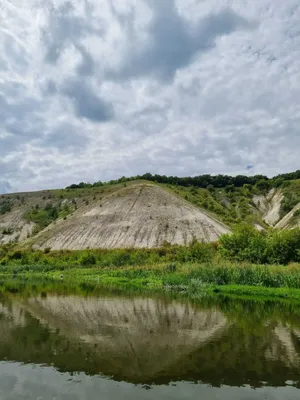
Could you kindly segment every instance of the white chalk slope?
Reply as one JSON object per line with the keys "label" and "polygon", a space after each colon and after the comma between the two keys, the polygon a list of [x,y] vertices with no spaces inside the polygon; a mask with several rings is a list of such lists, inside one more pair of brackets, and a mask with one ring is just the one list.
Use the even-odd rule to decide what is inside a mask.
{"label": "white chalk slope", "polygon": [[217,240],[221,234],[229,232],[229,228],[199,208],[157,186],[149,184],[140,184],[121,189],[100,201],[95,202],[79,209],[65,220],[56,221],[39,234],[35,239],[35,247],[40,248],[50,247],[52,250],[69,249],[104,248],[152,248],[160,246],[166,241],[172,244],[189,244],[194,238],[200,241],[209,242]]}

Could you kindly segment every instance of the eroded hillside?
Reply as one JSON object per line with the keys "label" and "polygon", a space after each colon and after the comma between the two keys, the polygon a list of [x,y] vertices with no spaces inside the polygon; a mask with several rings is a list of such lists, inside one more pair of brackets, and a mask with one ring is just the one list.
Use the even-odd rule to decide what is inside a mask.
{"label": "eroded hillside", "polygon": [[167,185],[144,181],[123,182],[116,184],[105,184],[99,187],[77,188],[5,195],[0,197],[0,244],[15,243],[42,249],[49,248],[54,250],[67,249],[144,247],[151,248],[160,246],[164,243],[187,245],[194,240],[208,242],[217,240],[221,234],[229,232],[231,228],[242,222],[250,224],[263,231],[271,226],[280,229],[289,229],[300,225],[300,181],[295,180],[279,188],[262,189],[249,185],[241,187],[228,186],[224,188],[199,188],[192,186]]}
{"label": "eroded hillside", "polygon": [[109,248],[148,248],[159,247],[165,242],[186,245],[195,239],[204,242],[216,241],[220,235],[230,231],[227,227],[204,212],[186,201],[172,194],[157,186],[149,184],[137,184],[129,187],[125,187],[114,193],[109,194],[100,200],[89,203],[77,210],[65,219],[61,219],[54,223],[37,235],[33,246],[37,248],[66,249]]}

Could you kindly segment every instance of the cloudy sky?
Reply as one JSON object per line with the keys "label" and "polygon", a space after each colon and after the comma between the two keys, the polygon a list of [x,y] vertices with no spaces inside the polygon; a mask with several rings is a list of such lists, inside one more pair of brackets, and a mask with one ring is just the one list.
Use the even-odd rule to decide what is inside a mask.
{"label": "cloudy sky", "polygon": [[60,187],[80,181],[106,180],[148,172],[184,176],[208,173],[249,174],[262,173],[270,175],[299,169],[300,124],[300,0],[20,0],[0,0],[0,192]]}

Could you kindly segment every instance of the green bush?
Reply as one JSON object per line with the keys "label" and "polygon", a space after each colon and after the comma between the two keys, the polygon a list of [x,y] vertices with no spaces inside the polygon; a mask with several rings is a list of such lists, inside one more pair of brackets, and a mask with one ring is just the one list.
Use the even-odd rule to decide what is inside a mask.
{"label": "green bush", "polygon": [[84,255],[83,256],[80,261],[81,264],[85,266],[95,265],[97,262],[97,260],[94,254],[90,253]]}
{"label": "green bush", "polygon": [[276,231],[265,234],[248,225],[242,225],[234,230],[234,231],[230,236],[229,234],[221,236],[220,241],[220,254],[225,258],[238,261],[245,261],[260,264],[287,264],[291,262],[300,262],[300,229],[295,229],[287,231]]}
{"label": "green bush", "polygon": [[254,263],[264,263],[267,261],[266,252],[266,239],[263,234],[258,231],[253,227],[248,225],[242,225],[237,227],[232,234],[228,234],[221,236],[220,241],[220,254],[226,258],[227,258],[239,261],[248,261]]}
{"label": "green bush", "polygon": [[9,200],[4,200],[0,202],[0,215],[2,215],[11,211],[12,207],[12,202]]}
{"label": "green bush", "polygon": [[293,215],[293,217],[297,217],[300,216],[300,209],[299,209],[295,211]]}
{"label": "green bush", "polygon": [[269,263],[288,264],[290,262],[296,262],[300,261],[300,229],[294,229],[292,230],[279,232],[275,232],[269,235],[267,241],[267,257]]}

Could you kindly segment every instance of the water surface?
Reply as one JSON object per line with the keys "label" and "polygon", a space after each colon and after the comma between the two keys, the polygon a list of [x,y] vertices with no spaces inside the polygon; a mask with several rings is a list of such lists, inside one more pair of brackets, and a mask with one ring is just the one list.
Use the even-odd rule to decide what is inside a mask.
{"label": "water surface", "polygon": [[83,399],[200,399],[300,399],[300,307],[286,303],[260,302],[223,298],[205,299],[195,302],[173,299],[169,297],[135,297],[107,293],[100,296],[48,295],[39,296],[2,295],[0,299],[0,399],[78,400]]}

